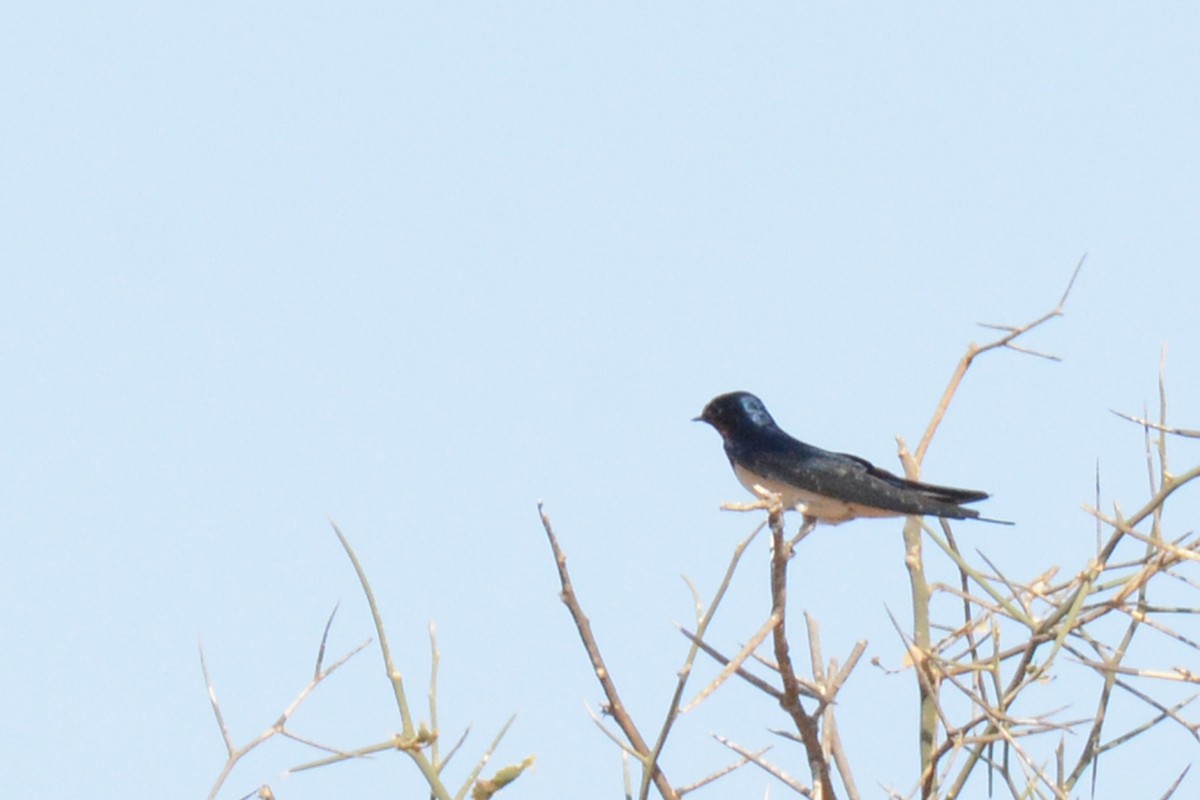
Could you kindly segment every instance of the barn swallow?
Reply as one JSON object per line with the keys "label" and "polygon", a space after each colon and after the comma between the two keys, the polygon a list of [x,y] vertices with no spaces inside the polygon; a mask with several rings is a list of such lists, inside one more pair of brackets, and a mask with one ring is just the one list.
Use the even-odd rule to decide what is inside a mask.
{"label": "barn swallow", "polygon": [[752,492],[755,484],[779,495],[785,508],[797,508],[808,518],[833,525],[860,517],[889,517],[907,515],[926,515],[957,519],[967,519],[1012,524],[980,517],[978,511],[961,506],[988,498],[986,492],[939,486],[903,479],[853,455],[830,452],[795,439],[778,426],[758,397],[746,392],[733,392],[713,398],[695,420],[711,424],[723,438],[725,451],[739,481]]}

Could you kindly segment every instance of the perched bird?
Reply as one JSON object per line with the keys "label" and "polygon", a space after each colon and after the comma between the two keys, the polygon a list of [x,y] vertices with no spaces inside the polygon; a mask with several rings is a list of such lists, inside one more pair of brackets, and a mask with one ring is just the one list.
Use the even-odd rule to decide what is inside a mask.
{"label": "perched bird", "polygon": [[988,498],[985,492],[939,486],[907,480],[881,469],[859,457],[827,451],[794,439],[777,425],[759,398],[747,392],[733,392],[713,398],[695,420],[711,424],[724,439],[724,448],[738,480],[750,490],[756,485],[780,495],[785,508],[799,508],[806,518],[835,525],[858,517],[885,517],[907,515],[921,515],[1000,522],[980,517],[978,511],[961,506]]}

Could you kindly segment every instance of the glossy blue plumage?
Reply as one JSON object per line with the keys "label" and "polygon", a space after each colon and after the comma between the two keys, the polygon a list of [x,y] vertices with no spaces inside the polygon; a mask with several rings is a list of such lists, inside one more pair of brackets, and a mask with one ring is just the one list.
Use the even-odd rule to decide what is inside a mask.
{"label": "glossy blue plumage", "polygon": [[947,487],[907,480],[881,469],[859,457],[827,451],[795,439],[780,428],[757,397],[747,392],[735,392],[715,397],[696,419],[712,425],[724,439],[725,451],[739,480],[748,488],[758,485],[781,495],[786,506],[800,508],[807,517],[833,524],[864,516],[928,515],[958,519],[982,519],[977,511],[961,506],[988,498],[985,492]]}

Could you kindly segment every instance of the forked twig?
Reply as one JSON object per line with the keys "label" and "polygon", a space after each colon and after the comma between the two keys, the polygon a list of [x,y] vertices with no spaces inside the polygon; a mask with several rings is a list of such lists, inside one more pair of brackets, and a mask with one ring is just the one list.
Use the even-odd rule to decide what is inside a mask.
{"label": "forked twig", "polygon": [[[747,670],[739,667],[735,672],[741,678],[778,701],[782,696],[782,692]],[[730,659],[708,644],[699,639],[692,633],[683,628],[679,628],[680,632],[691,641],[699,646],[702,651],[723,666],[730,663]],[[685,710],[690,710],[692,704],[689,705]]]}
{"label": "forked twig", "polygon": [[[687,713],[696,707],[714,692],[732,675],[742,673],[742,665],[749,656],[753,653],[780,622],[779,618],[772,614],[763,625],[750,639],[734,658],[725,660],[723,668],[713,680],[707,685],[688,703],[681,709],[681,713]],[[689,635],[698,648],[698,638]]]}
{"label": "forked twig", "polygon": [[723,745],[737,753],[743,758],[761,768],[803,796],[811,798],[815,795],[812,789],[802,784],[781,769],[763,759],[761,753],[766,751],[755,753],[724,737],[714,734],[714,738]]}
{"label": "forked twig", "polygon": [[227,751],[227,759],[208,796],[209,800],[214,799],[239,761],[258,746],[277,735],[281,735],[331,753],[342,755],[341,751],[293,733],[286,729],[287,724],[303,702],[308,698],[316,687],[351,658],[371,643],[369,639],[351,650],[329,666],[322,668],[332,622],[337,610],[336,605],[323,630],[316,660],[316,670],[312,677],[280,715],[274,723],[250,741],[239,747],[234,744],[217,698],[215,688],[208,669],[202,643],[199,650],[202,672],[210,702]]}
{"label": "forked twig", "polygon": [[961,382],[976,357],[988,351],[1000,348],[1007,348],[1049,359],[1057,360],[1054,356],[1050,356],[1013,345],[1014,340],[1052,319],[1063,315],[1066,302],[1084,263],[1086,255],[1078,263],[1058,303],[1055,308],[1031,322],[1019,326],[995,325],[987,324],[983,327],[1006,331],[1005,335],[985,345],[970,344],[966,352],[959,362],[939,402],[914,455],[917,465],[921,464],[936,432]]}

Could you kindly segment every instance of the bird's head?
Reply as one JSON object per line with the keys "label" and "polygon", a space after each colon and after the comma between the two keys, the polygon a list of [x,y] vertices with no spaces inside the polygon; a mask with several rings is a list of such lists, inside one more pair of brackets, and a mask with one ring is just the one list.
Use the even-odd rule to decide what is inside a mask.
{"label": "bird's head", "polygon": [[749,392],[737,391],[718,396],[710,401],[694,421],[702,421],[711,425],[723,436],[739,430],[754,430],[775,427],[775,422],[759,398]]}

